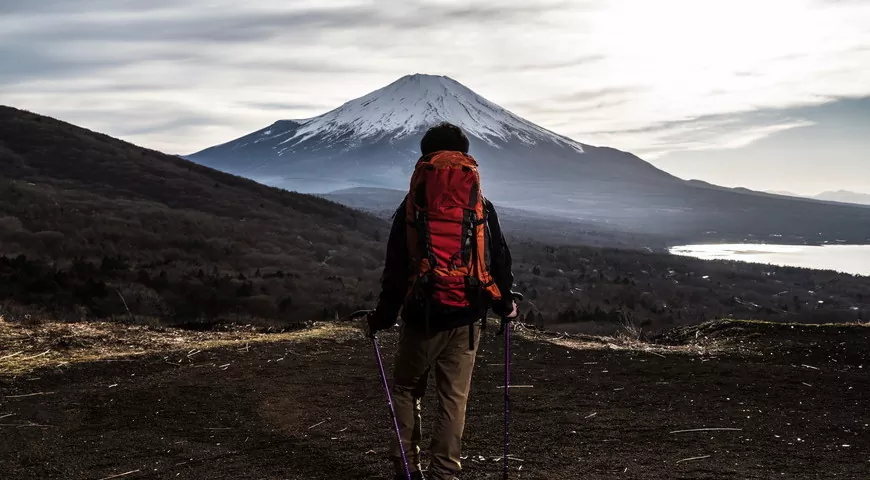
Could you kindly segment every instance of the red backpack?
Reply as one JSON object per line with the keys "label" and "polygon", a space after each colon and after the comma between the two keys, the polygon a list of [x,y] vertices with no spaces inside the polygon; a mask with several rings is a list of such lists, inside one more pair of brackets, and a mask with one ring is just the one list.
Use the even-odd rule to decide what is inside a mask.
{"label": "red backpack", "polygon": [[422,157],[416,165],[411,181],[405,209],[408,246],[412,267],[408,296],[422,297],[441,306],[463,308],[481,304],[482,300],[499,300],[502,296],[488,269],[486,261],[487,244],[486,223],[486,210],[481,189],[477,162],[470,156],[456,151],[440,151]]}

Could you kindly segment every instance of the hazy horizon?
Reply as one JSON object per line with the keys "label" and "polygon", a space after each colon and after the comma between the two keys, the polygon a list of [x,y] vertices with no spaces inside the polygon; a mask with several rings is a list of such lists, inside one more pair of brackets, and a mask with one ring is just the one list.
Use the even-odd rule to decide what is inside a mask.
{"label": "hazy horizon", "polygon": [[421,1],[390,5],[350,0],[301,1],[282,4],[260,0],[239,4],[227,1],[111,0],[6,0],[0,8],[0,103],[35,111],[169,153],[186,154],[242,136],[280,119],[315,117],[410,73],[446,74],[494,102],[532,122],[583,143],[624,149],[679,177],[767,191],[785,190],[804,195],[842,189],[866,193],[870,167],[866,155],[870,142],[870,80],[870,3],[851,0],[691,1],[580,0],[506,3],[495,8],[483,2]]}

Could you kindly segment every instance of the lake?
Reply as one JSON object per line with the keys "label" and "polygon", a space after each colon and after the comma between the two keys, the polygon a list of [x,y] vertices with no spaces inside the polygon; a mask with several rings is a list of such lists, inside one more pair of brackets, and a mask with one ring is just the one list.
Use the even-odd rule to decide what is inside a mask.
{"label": "lake", "polygon": [[787,245],[737,244],[721,244],[717,245],[693,245],[673,247],[669,250],[672,254],[689,256],[707,260],[731,260],[767,264],[825,270],[830,270],[859,275],[870,276],[870,245],[835,245],[821,246]]}

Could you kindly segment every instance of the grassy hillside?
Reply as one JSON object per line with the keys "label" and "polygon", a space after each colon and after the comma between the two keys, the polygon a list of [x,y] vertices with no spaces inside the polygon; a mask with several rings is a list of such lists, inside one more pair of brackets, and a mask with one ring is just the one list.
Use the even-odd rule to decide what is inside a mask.
{"label": "grassy hillside", "polygon": [[303,318],[324,313],[322,309],[358,301],[362,283],[368,292],[379,274],[386,226],[385,222],[329,201],[269,187],[45,117],[7,107],[0,107],[0,299],[7,301],[7,317],[17,305],[33,305],[66,316],[129,317],[124,301],[135,316],[169,318],[182,323],[217,317]]}

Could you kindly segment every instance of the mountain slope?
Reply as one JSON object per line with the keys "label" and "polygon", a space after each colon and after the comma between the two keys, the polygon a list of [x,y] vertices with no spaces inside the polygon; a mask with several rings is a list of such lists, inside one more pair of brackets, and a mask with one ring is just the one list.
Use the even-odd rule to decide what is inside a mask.
{"label": "mountain slope", "polygon": [[128,316],[124,300],[136,317],[171,318],[178,322],[197,321],[205,317],[304,320],[347,302],[359,302],[359,293],[375,287],[383,249],[379,240],[388,227],[383,221],[320,198],[284,191],[198,165],[180,158],[145,149],[56,120],[7,107],[0,107],[0,250],[0,300],[43,307],[55,314],[71,315],[81,307],[91,316]]}
{"label": "mountain slope", "polygon": [[349,102],[321,116],[300,120],[283,120],[244,137],[188,156],[191,160],[266,183],[300,191],[320,193],[357,186],[389,188],[403,188],[418,156],[420,135],[429,127],[441,121],[451,121],[467,131],[472,145],[472,153],[481,165],[482,173],[492,196],[510,196],[518,179],[532,177],[537,181],[560,181],[587,178],[599,180],[645,180],[676,181],[673,177],[630,154],[612,149],[584,145],[554,133],[525,120],[489,101],[449,77],[416,74],[404,77],[381,89]]}
{"label": "mountain slope", "polygon": [[[552,246],[581,244],[594,247],[658,249],[664,251],[671,242],[673,236],[654,235],[646,234],[641,236],[625,232],[602,230],[599,225],[582,219],[561,217],[543,212],[537,212],[507,207],[500,204],[495,204],[500,224],[512,240],[530,240]],[[358,187],[340,190],[320,195],[324,198],[365,211],[384,219],[390,219],[407,193],[403,190]]]}
{"label": "mountain slope", "polygon": [[418,154],[419,136],[429,126],[444,120],[459,124],[470,136],[471,154],[480,162],[485,194],[502,206],[593,225],[596,230],[669,238],[671,242],[734,241],[760,238],[798,243],[843,240],[854,243],[870,242],[870,209],[784,197],[678,179],[631,154],[610,148],[585,145],[541,128],[496,105],[450,78],[427,75],[411,75],[318,117],[300,120],[283,120],[252,134],[189,156],[194,161],[271,185],[317,193],[343,192],[336,197],[356,206],[375,196],[352,190],[357,187],[404,190]]}

